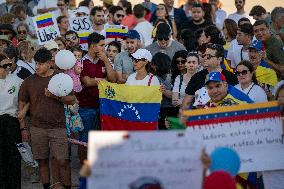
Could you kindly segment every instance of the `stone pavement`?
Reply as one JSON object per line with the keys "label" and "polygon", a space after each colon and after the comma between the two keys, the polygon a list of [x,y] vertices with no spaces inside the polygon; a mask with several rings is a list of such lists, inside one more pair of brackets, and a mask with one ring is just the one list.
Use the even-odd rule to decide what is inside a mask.
{"label": "stone pavement", "polygon": [[[77,189],[79,184],[78,182],[80,165],[79,160],[77,154],[77,146],[73,145],[72,144],[71,151],[71,167],[72,185],[72,189]],[[21,168],[22,174],[22,189],[41,189],[43,188],[41,183],[32,183],[32,180],[29,174],[30,168],[28,168],[22,161],[22,170]]]}

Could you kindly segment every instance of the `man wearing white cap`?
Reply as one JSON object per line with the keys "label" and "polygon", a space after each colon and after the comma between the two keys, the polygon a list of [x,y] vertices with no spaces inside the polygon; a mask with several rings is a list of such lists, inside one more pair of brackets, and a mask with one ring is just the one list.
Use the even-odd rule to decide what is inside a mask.
{"label": "man wearing white cap", "polygon": [[138,49],[135,53],[131,54],[133,59],[133,65],[135,72],[129,76],[125,84],[130,85],[142,85],[147,86],[160,85],[160,83],[157,77],[153,75],[148,72],[149,70],[150,62],[152,61],[152,57],[151,52],[145,49]]}
{"label": "man wearing white cap", "polygon": [[78,17],[89,16],[90,15],[90,11],[88,7],[84,6],[79,6],[76,12],[76,16]]}

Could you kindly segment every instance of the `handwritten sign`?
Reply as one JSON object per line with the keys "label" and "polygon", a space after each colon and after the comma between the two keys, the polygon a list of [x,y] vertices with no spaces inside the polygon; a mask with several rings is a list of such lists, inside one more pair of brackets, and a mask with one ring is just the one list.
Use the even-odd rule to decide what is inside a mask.
{"label": "handwritten sign", "polygon": [[249,172],[273,170],[284,169],[284,146],[282,138],[282,123],[278,106],[276,101],[270,103],[263,103],[247,105],[242,105],[227,107],[216,108],[186,112],[185,114],[190,117],[188,123],[189,127],[187,129],[188,135],[193,136],[196,134],[201,135],[207,150],[210,153],[217,147],[223,146],[235,149],[241,157],[241,167],[240,172]]}
{"label": "handwritten sign", "polygon": [[85,16],[87,17],[78,17],[70,18],[69,21],[70,26],[71,30],[76,31],[80,39],[80,45],[82,48],[82,49],[86,50],[88,49],[87,40],[88,36],[93,32],[92,24],[89,17]]}
{"label": "handwritten sign", "polygon": [[154,131],[148,132],[131,132],[122,131],[118,132],[90,132],[88,145],[88,159],[91,164],[91,175],[88,179],[88,188],[113,189],[128,189],[130,185],[143,180],[154,180],[164,187],[164,189],[176,189],[201,188],[202,178],[202,168],[200,160],[202,147],[198,136],[186,137],[184,133],[179,133],[175,131],[161,132]]}
{"label": "handwritten sign", "polygon": [[116,38],[122,39],[126,36],[128,32],[128,28],[127,26],[119,25],[105,25],[104,30],[105,28],[106,33],[106,37],[107,39],[112,38],[118,39]]}
{"label": "handwritten sign", "polygon": [[37,36],[39,44],[39,45],[43,45],[48,42],[48,41],[53,40],[57,37],[61,36],[60,35],[59,29],[55,18],[53,14],[49,13],[45,14],[44,14],[33,17],[33,20]]}

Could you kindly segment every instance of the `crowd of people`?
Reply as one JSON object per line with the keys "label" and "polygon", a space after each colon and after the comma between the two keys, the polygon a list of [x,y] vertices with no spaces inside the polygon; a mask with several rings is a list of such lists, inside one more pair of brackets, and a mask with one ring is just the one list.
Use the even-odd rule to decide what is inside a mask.
{"label": "crowd of people", "polygon": [[[21,189],[21,157],[15,145],[23,141],[30,142],[34,158],[39,162],[40,181],[44,188],[71,188],[70,151],[68,137],[72,136],[82,142],[88,142],[88,131],[93,130],[100,130],[99,94],[98,83],[102,80],[120,84],[149,86],[158,85],[163,93],[157,128],[161,130],[168,130],[171,124],[164,120],[168,117],[179,117],[183,110],[235,105],[245,103],[254,103],[278,100],[283,109],[284,84],[284,6],[275,7],[270,14],[262,5],[256,5],[248,12],[244,11],[246,0],[231,0],[236,8],[236,12],[228,15],[219,0],[188,0],[179,8],[174,8],[174,0],[165,0],[160,5],[147,0],[140,4],[132,5],[131,1],[120,0],[116,6],[112,0],[103,0],[103,6],[95,6],[93,0],[82,0],[77,7],[75,0],[7,0],[0,5],[0,175],[0,189]],[[77,60],[74,67],[64,72],[72,77],[74,86],[73,90],[69,95],[59,98],[46,89],[51,78],[62,71],[55,64],[56,53],[64,49],[72,51]],[[39,45],[32,17],[46,13],[52,13],[56,18],[61,36],[51,40],[43,45]],[[94,31],[87,38],[88,49],[81,49],[79,34],[70,29],[69,18],[89,16]],[[122,39],[114,39],[106,38],[105,25],[122,25],[128,27],[128,34]],[[87,147],[78,145],[78,155],[82,165],[87,156]],[[76,131],[66,132],[66,127],[72,127],[78,122],[82,123]],[[264,188],[258,182],[253,188]],[[69,122],[74,115],[76,121]]]}

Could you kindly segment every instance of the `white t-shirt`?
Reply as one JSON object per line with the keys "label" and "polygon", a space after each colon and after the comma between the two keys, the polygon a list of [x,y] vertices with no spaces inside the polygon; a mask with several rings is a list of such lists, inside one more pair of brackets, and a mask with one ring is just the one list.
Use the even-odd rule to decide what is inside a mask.
{"label": "white t-shirt", "polygon": [[18,109],[18,95],[21,84],[23,80],[18,77],[14,74],[8,74],[5,79],[0,79],[0,105],[0,115],[8,114],[14,117],[16,117],[16,113]]}
{"label": "white t-shirt", "polygon": [[245,89],[242,89],[240,84],[236,85],[235,88],[239,89],[239,90],[248,95],[251,99],[252,100],[256,103],[261,102],[267,102],[268,100],[267,101],[267,96],[265,92],[260,86],[253,83],[250,86]]}
{"label": "white t-shirt", "polygon": [[185,96],[185,90],[187,86],[187,83],[183,83],[185,82],[183,80],[181,86],[180,83],[181,79],[180,81],[181,77],[181,75],[178,75],[175,79],[173,88],[173,92],[178,93],[180,93],[180,99],[183,99]]}
{"label": "white t-shirt", "polygon": [[133,28],[133,29],[137,31],[140,35],[142,44],[144,44],[145,47],[151,44],[152,44],[153,41],[152,36],[152,32],[154,27],[153,26],[150,22],[146,21],[144,21],[139,23]]}
{"label": "white t-shirt", "polygon": [[[137,72],[136,72],[132,74],[127,78],[127,80],[125,84],[130,85],[137,85],[148,86],[148,84],[150,80],[150,76],[149,74],[142,80],[137,80],[136,78]],[[155,76],[153,76],[150,83],[150,86],[156,86],[160,85],[160,83],[157,77]]]}
{"label": "white t-shirt", "polygon": [[[234,39],[233,41],[232,39],[230,46],[228,50],[227,58],[225,59],[230,60],[231,64],[231,67],[234,68],[236,67],[241,60],[241,56],[242,58],[243,56],[243,60],[249,60],[248,51],[242,51],[241,48],[242,50],[242,45],[239,45],[236,39]],[[242,56],[241,55],[242,53]]]}
{"label": "white t-shirt", "polygon": [[38,2],[37,9],[43,9],[48,8],[57,7],[57,1],[59,0],[41,0]]}
{"label": "white t-shirt", "polygon": [[234,20],[238,25],[238,21],[242,18],[245,17],[249,19],[252,25],[253,23],[254,25],[254,19],[251,17],[246,13],[242,14],[238,14],[237,12],[234,13],[229,15],[228,18]]}
{"label": "white t-shirt", "polygon": [[216,23],[215,23],[216,25],[219,30],[222,30],[224,21],[227,17],[227,13],[223,10],[222,9],[218,9],[216,12]]}

